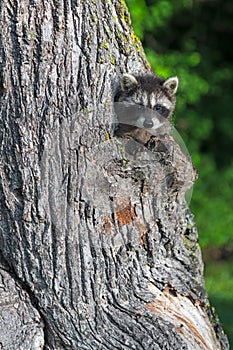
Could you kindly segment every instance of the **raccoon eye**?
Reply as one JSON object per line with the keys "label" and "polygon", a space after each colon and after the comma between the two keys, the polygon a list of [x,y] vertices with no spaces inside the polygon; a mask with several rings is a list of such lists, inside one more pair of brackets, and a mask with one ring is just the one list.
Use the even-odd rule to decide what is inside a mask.
{"label": "raccoon eye", "polygon": [[158,105],[155,106],[155,110],[159,111],[162,110],[162,106],[158,104]]}

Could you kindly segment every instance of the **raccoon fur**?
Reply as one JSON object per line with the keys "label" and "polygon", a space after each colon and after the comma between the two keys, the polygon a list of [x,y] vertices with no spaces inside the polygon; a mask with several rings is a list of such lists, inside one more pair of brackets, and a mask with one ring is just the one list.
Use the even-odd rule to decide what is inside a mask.
{"label": "raccoon fur", "polygon": [[114,134],[121,137],[133,138],[144,143],[156,130],[167,123],[175,107],[175,96],[178,86],[178,78],[176,77],[165,79],[160,78],[153,74],[139,75],[138,76],[126,73],[121,78],[120,85],[114,99],[115,103],[115,109],[118,121],[118,125]]}

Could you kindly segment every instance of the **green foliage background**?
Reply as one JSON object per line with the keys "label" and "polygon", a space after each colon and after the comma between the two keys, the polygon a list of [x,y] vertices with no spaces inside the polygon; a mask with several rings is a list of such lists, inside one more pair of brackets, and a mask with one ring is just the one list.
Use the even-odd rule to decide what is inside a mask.
{"label": "green foliage background", "polygon": [[148,59],[157,75],[164,77],[177,75],[179,79],[179,90],[177,96],[177,105],[175,115],[175,125],[189,150],[194,164],[199,174],[199,180],[195,183],[191,204],[191,210],[195,214],[206,267],[205,271],[206,287],[211,301],[215,306],[225,329],[233,345],[233,205],[232,191],[233,185],[233,86],[232,82],[233,74],[233,4],[232,0],[136,0],[126,0],[131,16],[133,28],[141,40]]}

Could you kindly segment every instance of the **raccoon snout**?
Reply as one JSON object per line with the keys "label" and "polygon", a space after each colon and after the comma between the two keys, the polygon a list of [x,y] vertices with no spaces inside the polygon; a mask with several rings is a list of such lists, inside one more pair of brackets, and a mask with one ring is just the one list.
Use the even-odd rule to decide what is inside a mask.
{"label": "raccoon snout", "polygon": [[143,122],[143,126],[147,129],[149,129],[153,128],[154,124],[152,120],[146,120]]}

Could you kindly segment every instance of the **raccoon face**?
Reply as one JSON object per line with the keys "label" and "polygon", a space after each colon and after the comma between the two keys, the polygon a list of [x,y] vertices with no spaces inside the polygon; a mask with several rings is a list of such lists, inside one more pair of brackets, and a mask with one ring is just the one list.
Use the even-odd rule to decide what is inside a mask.
{"label": "raccoon face", "polygon": [[125,124],[133,125],[136,127],[150,129],[156,128],[158,120],[167,119],[171,116],[175,106],[175,96],[178,86],[178,78],[176,77],[169,78],[165,80],[158,77],[153,74],[148,75],[136,76],[129,74],[124,74],[121,79],[121,86],[115,97],[115,102],[120,102],[119,106],[115,109],[120,123]]}

